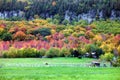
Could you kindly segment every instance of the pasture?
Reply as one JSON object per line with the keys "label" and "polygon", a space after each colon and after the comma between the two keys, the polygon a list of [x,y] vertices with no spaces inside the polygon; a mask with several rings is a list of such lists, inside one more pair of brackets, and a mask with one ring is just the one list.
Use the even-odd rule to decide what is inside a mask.
{"label": "pasture", "polygon": [[[47,58],[42,58],[44,59],[38,58],[10,58],[1,58],[0,61],[0,80],[120,80],[120,68],[108,67],[89,67],[90,63],[95,59],[82,58],[84,59],[72,58],[51,58],[53,59]],[[106,64],[109,65],[109,63]]]}

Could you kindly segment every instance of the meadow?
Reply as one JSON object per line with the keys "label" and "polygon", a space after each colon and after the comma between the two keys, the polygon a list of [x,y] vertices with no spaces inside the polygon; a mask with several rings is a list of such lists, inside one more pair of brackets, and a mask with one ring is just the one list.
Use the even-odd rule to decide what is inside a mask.
{"label": "meadow", "polygon": [[0,80],[120,80],[120,5],[120,0],[0,0]]}
{"label": "meadow", "polygon": [[120,78],[120,68],[110,67],[89,67],[89,64],[93,61],[97,59],[82,58],[84,59],[72,58],[50,58],[52,59],[46,58],[13,58],[1,58],[0,61],[0,80],[119,80]]}

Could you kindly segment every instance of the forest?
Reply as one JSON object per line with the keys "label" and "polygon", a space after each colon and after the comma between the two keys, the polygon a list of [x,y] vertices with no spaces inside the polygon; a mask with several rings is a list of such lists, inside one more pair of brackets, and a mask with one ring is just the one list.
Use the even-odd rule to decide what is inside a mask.
{"label": "forest", "polygon": [[[83,19],[85,18],[81,16],[86,16],[87,19],[90,15],[90,19],[97,20],[102,19],[106,19],[111,17],[115,19],[120,19],[120,9],[119,4],[120,6],[120,0],[61,0],[63,1],[59,0],[0,0],[0,8],[1,16],[6,16],[2,18],[12,18],[12,20],[17,20],[13,18],[16,18],[20,20],[21,18],[24,19],[30,20],[35,18],[35,16],[46,19],[47,18],[53,18],[57,15],[58,16],[60,16],[56,18],[59,19],[60,23],[65,19],[66,19],[65,16],[68,16],[69,16],[69,19],[66,20],[74,21],[78,21],[82,18]],[[88,14],[88,16],[87,16],[83,14]],[[66,11],[68,14],[66,15]]]}
{"label": "forest", "polygon": [[[35,19],[36,20],[28,21],[24,21],[26,20],[20,21],[9,21],[1,20],[0,23],[0,40],[1,38],[0,45],[1,57],[10,58],[34,57],[38,58],[39,57],[46,57],[50,58],[57,57],[83,57],[85,56],[91,58],[95,58],[100,59],[98,58],[104,59],[104,57],[107,61],[111,61],[114,56],[115,58],[119,60],[118,56],[120,55],[120,22],[118,21],[109,20],[105,21],[97,21],[93,22],[90,24],[87,23],[87,21],[81,20],[73,25],[72,25],[68,23],[61,25],[53,23],[53,20],[51,23],[51,20]],[[118,65],[119,67],[119,64],[115,64]]]}

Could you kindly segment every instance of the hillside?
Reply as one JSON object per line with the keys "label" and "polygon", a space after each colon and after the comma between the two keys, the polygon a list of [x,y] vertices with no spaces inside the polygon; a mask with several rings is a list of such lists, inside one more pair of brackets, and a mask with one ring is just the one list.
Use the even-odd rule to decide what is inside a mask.
{"label": "hillside", "polygon": [[[113,53],[118,56],[119,54],[120,56],[120,22],[118,21],[113,21],[109,20],[105,21],[94,21],[93,23],[89,24],[85,21],[81,20],[82,21],[77,22],[73,25],[72,25],[68,23],[63,25],[55,24],[54,25],[53,21],[40,19],[34,19],[36,20],[28,21],[7,21],[1,20],[0,23],[0,40],[1,38],[0,45],[1,57],[44,57],[42,56],[51,57],[69,57],[74,55],[75,57],[86,55],[86,53],[90,53],[89,57],[99,58],[101,54],[108,54],[113,55]],[[96,55],[92,55],[92,54],[94,51]]]}
{"label": "hillside", "polygon": [[109,19],[107,18],[114,19],[120,19],[120,9],[119,4],[120,6],[120,0],[48,0],[50,1],[46,0],[0,0],[0,16],[2,19],[5,18],[10,18],[17,17],[17,19],[21,19],[19,18],[26,19],[31,19],[35,18],[36,15],[41,18],[45,18],[43,19],[49,18],[53,18],[57,15],[60,22],[61,24],[64,19],[70,21],[79,21],[80,19],[87,20],[90,22],[95,20],[104,19]]}

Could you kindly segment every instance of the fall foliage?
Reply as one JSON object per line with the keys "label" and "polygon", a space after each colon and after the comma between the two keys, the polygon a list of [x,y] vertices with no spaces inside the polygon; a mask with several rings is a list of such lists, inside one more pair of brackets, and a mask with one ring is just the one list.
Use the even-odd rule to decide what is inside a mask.
{"label": "fall foliage", "polygon": [[[30,48],[30,50],[34,50],[38,51],[42,49],[45,53],[45,49],[47,51],[48,55],[52,55],[50,51],[59,51],[59,55],[55,53],[54,52],[55,56],[70,56],[70,50],[73,49],[77,50],[81,53],[79,54],[84,54],[88,52],[96,51],[99,55],[99,53],[101,50],[105,53],[113,52],[116,54],[120,55],[120,34],[112,33],[113,32],[109,33],[103,31],[102,33],[98,30],[97,29],[98,27],[97,23],[94,22],[87,26],[85,25],[80,26],[80,24],[76,25],[62,25],[52,24],[50,23],[46,20],[38,19],[36,19],[32,21],[12,21],[0,21],[0,50],[4,52],[4,51],[8,51],[13,50],[10,48],[13,48],[19,50],[23,49]],[[114,22],[110,25],[118,23],[120,25],[119,23],[113,21]],[[43,56],[44,53],[41,52]],[[108,24],[107,21],[106,24]],[[108,26],[109,25],[105,26],[108,27]],[[35,52],[37,53],[36,55],[39,53]],[[105,31],[107,31],[106,29]],[[87,49],[87,45],[88,47]],[[65,54],[64,52],[65,50]]]}

